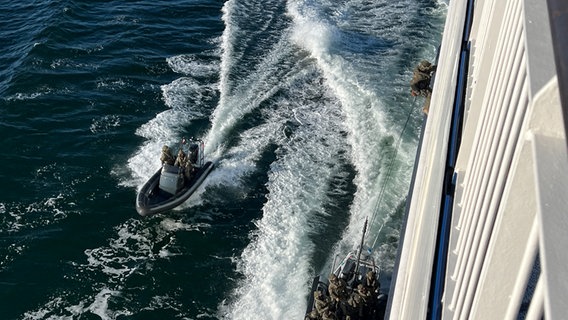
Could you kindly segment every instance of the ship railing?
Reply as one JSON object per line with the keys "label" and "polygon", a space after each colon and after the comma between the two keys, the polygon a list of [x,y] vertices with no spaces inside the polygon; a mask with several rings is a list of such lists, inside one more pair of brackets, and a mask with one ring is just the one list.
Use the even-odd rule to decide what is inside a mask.
{"label": "ship railing", "polygon": [[[563,119],[567,106],[561,102],[565,94],[566,74],[561,73],[554,56],[554,39],[551,35],[547,3],[534,0],[477,0],[470,37],[463,39],[458,26],[466,24],[467,6],[463,1],[451,1],[440,55],[446,58],[439,62],[428,119],[426,123],[412,191],[409,200],[405,232],[401,239],[400,250],[387,313],[391,319],[520,319],[562,318],[568,293],[568,252],[564,248],[568,240],[568,192],[568,156],[565,123]],[[454,167],[449,160],[455,100],[454,93],[459,87],[460,58],[464,43],[471,43],[462,135],[459,141],[459,151]],[[452,197],[448,218],[449,230],[442,234],[445,193],[448,189]],[[436,284],[440,294],[432,295]]]}

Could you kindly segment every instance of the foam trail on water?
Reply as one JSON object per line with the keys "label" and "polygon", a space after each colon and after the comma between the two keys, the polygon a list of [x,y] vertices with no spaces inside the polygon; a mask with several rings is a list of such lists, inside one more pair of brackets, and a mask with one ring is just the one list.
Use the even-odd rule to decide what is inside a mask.
{"label": "foam trail on water", "polygon": [[[277,101],[278,108],[272,112],[266,124],[255,129],[264,136],[271,136],[273,141],[279,145],[277,152],[277,160],[272,163],[268,177],[267,187],[269,191],[262,218],[256,222],[257,229],[253,234],[253,239],[242,254],[238,262],[238,269],[244,274],[245,278],[235,293],[235,299],[225,311],[231,319],[302,319],[306,301],[304,293],[308,285],[307,281],[312,273],[310,262],[313,254],[313,246],[309,236],[318,223],[315,215],[325,213],[324,205],[329,201],[328,190],[329,181],[341,163],[338,156],[346,147],[340,134],[342,118],[337,104],[332,103],[310,102],[301,96],[307,84],[303,83],[296,88],[290,88],[290,95],[299,101]],[[298,127],[288,136],[282,132],[291,118],[298,120]]]}
{"label": "foam trail on water", "polygon": [[[331,88],[341,104],[349,134],[347,138],[352,148],[351,161],[357,172],[354,182],[357,188],[349,212],[350,216],[349,223],[335,251],[342,255],[355,248],[359,243],[364,221],[368,217],[370,222],[367,232],[366,245],[372,245],[383,230],[384,225],[390,222],[407,195],[417,140],[416,131],[406,127],[407,119],[419,119],[420,115],[407,96],[400,98],[398,92],[408,90],[408,80],[403,53],[414,51],[414,47],[407,48],[408,34],[413,34],[405,28],[414,28],[417,22],[416,11],[421,15],[439,15],[438,10],[422,9],[420,4],[410,0],[394,3],[387,1],[325,1],[289,1],[287,7],[294,24],[292,39],[298,45],[308,51],[325,77],[325,83]],[[389,270],[394,261],[390,256],[383,261],[385,247],[380,241],[375,248],[377,256],[382,259],[378,262]],[[396,227],[388,230],[391,237],[399,237]],[[330,253],[329,264],[334,255]],[[401,24],[392,25],[395,20]],[[403,133],[408,137],[402,140]]]}
{"label": "foam trail on water", "polygon": [[246,143],[237,145],[225,151],[222,158],[216,164],[215,170],[211,172],[202,184],[188,200],[174,210],[181,210],[201,203],[201,195],[211,186],[221,186],[225,189],[224,192],[234,191],[243,195],[248,192],[248,186],[241,182],[243,178],[255,173],[258,169],[257,164],[263,152],[269,144],[274,142],[274,136],[280,132],[274,132],[280,130],[277,126],[266,124],[266,125],[254,127],[239,134],[239,140],[247,142]]}
{"label": "foam trail on water", "polygon": [[295,24],[293,39],[297,44],[308,50],[323,72],[327,83],[341,102],[346,119],[346,125],[349,129],[348,139],[353,148],[352,161],[358,172],[355,183],[357,187],[354,202],[351,209],[351,221],[343,239],[348,248],[356,244],[365,218],[373,214],[374,205],[372,201],[378,185],[381,163],[379,155],[381,151],[380,140],[389,132],[382,112],[384,107],[376,92],[368,84],[367,74],[363,73],[357,68],[356,61],[346,60],[339,53],[338,48],[343,40],[342,30],[322,13],[323,8],[308,2],[290,2],[288,8]]}
{"label": "foam trail on water", "polygon": [[128,161],[128,167],[132,174],[131,178],[120,183],[124,185],[141,187],[147,180],[161,165],[159,159],[162,146],[166,144],[172,147],[176,150],[181,138],[186,135],[185,127],[195,120],[207,118],[209,111],[209,101],[216,93],[218,89],[218,83],[203,83],[196,78],[203,77],[211,77],[218,68],[216,64],[205,63],[190,55],[168,58],[168,63],[173,70],[186,75],[171,82],[161,87],[163,99],[169,109],[162,112],[136,130],[136,134],[147,139],[143,144]]}
{"label": "foam trail on water", "polygon": [[[212,127],[207,139],[210,148],[220,149],[244,116],[253,112],[262,114],[263,123],[243,132],[239,137],[239,145],[227,148],[217,172],[212,173],[208,183],[229,178],[233,180],[253,171],[262,151],[270,145],[278,146],[276,152],[277,159],[270,167],[267,186],[268,194],[261,219],[256,222],[257,230],[251,235],[252,241],[237,260],[238,270],[245,276],[234,293],[220,308],[221,315],[233,319],[294,319],[302,317],[306,302],[304,293],[307,286],[306,279],[311,277],[311,258],[313,250],[309,236],[313,226],[314,215],[323,211],[323,206],[328,200],[326,193],[330,177],[337,169],[337,152],[346,145],[341,141],[341,118],[337,104],[328,105],[314,102],[323,95],[318,73],[312,71],[298,60],[296,48],[290,43],[288,31],[279,29],[280,37],[266,47],[245,76],[234,84],[229,78],[240,58],[233,46],[251,41],[250,35],[242,34],[238,28],[238,14],[243,14],[244,7],[252,7],[251,11],[265,10],[271,4],[248,2],[242,3],[238,8],[235,2],[227,1],[224,8],[224,19],[227,25],[223,38],[223,51],[221,67],[220,103],[213,115]],[[304,96],[312,90],[316,96]]]}
{"label": "foam trail on water", "polygon": [[[256,224],[258,229],[253,233],[251,242],[238,261],[238,269],[246,276],[235,292],[235,296],[221,312],[233,319],[295,319],[303,316],[310,279],[313,275],[311,261],[314,249],[309,235],[324,221],[318,221],[325,212],[324,206],[329,202],[328,188],[331,178],[343,161],[354,163],[359,173],[356,178],[357,192],[351,213],[351,225],[344,238],[344,242],[352,246],[358,239],[364,217],[373,213],[373,197],[377,191],[381,168],[385,160],[376,156],[382,148],[380,140],[390,132],[383,113],[383,105],[374,88],[368,85],[371,80],[356,65],[365,59],[353,62],[346,59],[333,50],[343,41],[340,28],[321,17],[320,7],[303,3],[288,3],[288,11],[295,25],[288,39],[307,50],[325,77],[325,82],[312,82],[321,90],[327,85],[339,100],[318,98],[319,103],[309,104],[309,99],[302,99],[302,92],[311,87],[305,85],[300,89],[288,88],[286,100],[279,100],[275,109],[267,121],[272,126],[281,123],[281,119],[297,119],[299,125],[289,141],[274,135],[274,141],[278,146],[277,157],[268,174],[268,194],[262,217]],[[349,129],[348,140],[353,149],[350,158],[338,160],[338,153],[351,150],[341,132],[345,128]],[[308,104],[308,108],[302,109],[301,104]]]}
{"label": "foam trail on water", "polygon": [[235,66],[239,61],[239,56],[234,49],[236,41],[240,44],[246,43],[255,37],[239,30],[235,10],[244,8],[238,6],[233,0],[226,2],[223,8],[223,19],[226,25],[221,42],[222,50],[220,82],[220,101],[212,116],[212,123],[210,131],[205,139],[207,143],[205,153],[210,154],[214,153],[218,158],[221,154],[225,141],[237,124],[243,117],[259,107],[265,101],[271,97],[281,88],[280,78],[290,71],[279,68],[277,62],[282,61],[292,52],[284,35],[276,44],[266,49],[268,53],[258,58],[258,62],[250,72],[236,82],[228,78]]}

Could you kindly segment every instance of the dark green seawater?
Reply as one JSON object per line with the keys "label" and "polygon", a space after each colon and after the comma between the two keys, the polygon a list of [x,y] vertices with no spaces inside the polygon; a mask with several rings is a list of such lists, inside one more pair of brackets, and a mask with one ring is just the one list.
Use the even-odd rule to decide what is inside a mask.
{"label": "dark green seawater", "polygon": [[[433,0],[371,1],[254,0],[118,1],[76,0],[4,1],[0,1],[0,133],[3,151],[0,162],[0,319],[303,319],[311,278],[320,272],[327,273],[337,253],[340,257],[357,245],[365,217],[371,221],[366,241],[382,268],[386,291],[396,254],[399,231],[422,120],[419,106],[407,92],[413,66],[423,58],[434,59],[440,38],[447,4]],[[176,146],[182,137],[197,137],[205,140],[208,157],[218,165],[202,186],[185,204],[169,213],[147,218],[139,217],[134,207],[136,192],[158,167],[161,145]]]}

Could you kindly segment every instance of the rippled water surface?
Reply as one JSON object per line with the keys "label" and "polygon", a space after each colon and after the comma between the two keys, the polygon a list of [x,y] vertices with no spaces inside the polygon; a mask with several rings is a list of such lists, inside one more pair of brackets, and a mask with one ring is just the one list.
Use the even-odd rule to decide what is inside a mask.
{"label": "rippled water surface", "polygon": [[[25,0],[0,2],[0,135],[3,139],[0,208],[0,314],[6,319],[303,319],[311,278],[320,272],[327,273],[336,254],[343,255],[357,245],[365,217],[371,221],[366,241],[382,268],[386,289],[395,259],[399,231],[422,120],[419,106],[407,92],[413,66],[423,58],[434,60],[447,5],[433,0],[369,1],[290,0],[168,1]],[[159,152],[162,144],[177,145],[182,137],[203,138],[209,158],[218,164],[201,188],[187,202],[172,212],[148,218],[139,217],[134,207],[135,193],[159,166]]]}

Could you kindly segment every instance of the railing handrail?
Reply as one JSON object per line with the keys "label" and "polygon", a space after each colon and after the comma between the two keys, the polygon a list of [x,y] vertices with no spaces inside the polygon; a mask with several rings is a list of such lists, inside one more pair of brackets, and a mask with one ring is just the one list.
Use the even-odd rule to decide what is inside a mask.
{"label": "railing handrail", "polygon": [[[555,60],[560,98],[562,106],[564,119],[564,127],[568,129],[568,37],[566,33],[568,29],[568,2],[564,0],[547,0],[553,48]],[[568,132],[566,132],[566,136],[568,136]]]}

